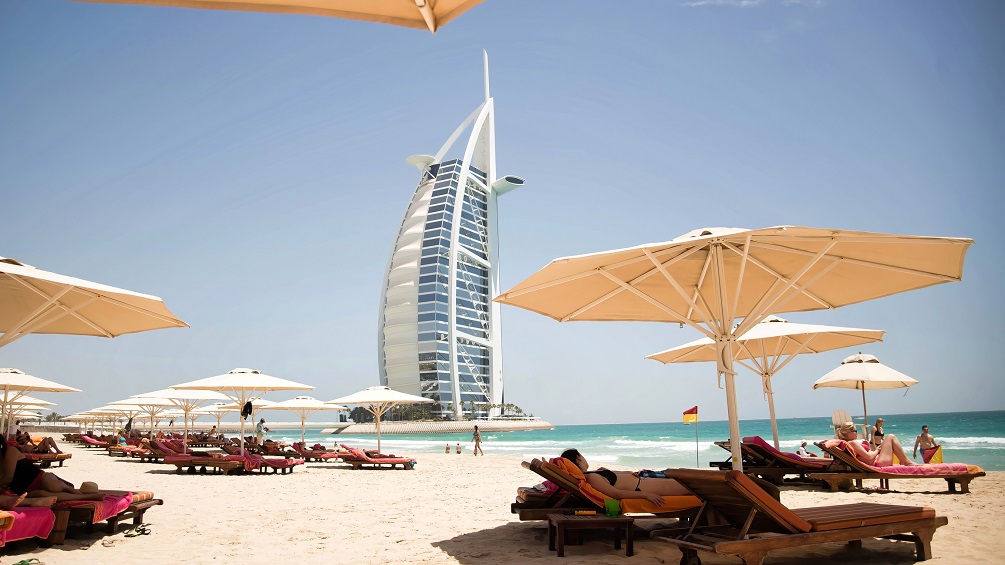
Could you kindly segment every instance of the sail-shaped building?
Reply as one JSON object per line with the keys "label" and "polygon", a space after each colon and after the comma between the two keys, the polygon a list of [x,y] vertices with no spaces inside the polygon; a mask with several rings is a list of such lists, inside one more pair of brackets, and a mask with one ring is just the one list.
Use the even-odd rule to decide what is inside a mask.
{"label": "sail-shaped building", "polygon": [[[433,416],[460,419],[463,414],[489,416],[489,406],[504,403],[500,318],[500,306],[491,299],[500,292],[498,272],[498,234],[497,197],[523,185],[523,179],[513,176],[496,177],[493,100],[489,94],[487,54],[485,58],[485,99],[450,136],[435,156],[417,155],[405,160],[419,169],[420,179],[400,225],[387,265],[379,309],[378,362],[381,384],[396,390],[433,399]],[[465,133],[469,133],[460,157],[444,159]]]}

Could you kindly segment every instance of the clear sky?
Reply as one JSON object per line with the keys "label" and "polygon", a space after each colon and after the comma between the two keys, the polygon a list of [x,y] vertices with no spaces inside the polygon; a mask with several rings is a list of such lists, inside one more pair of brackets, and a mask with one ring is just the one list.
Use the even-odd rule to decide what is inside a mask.
{"label": "clear sky", "polygon": [[[524,176],[526,187],[500,198],[502,285],[506,290],[557,257],[667,240],[705,226],[760,228],[779,224],[974,238],[961,281],[837,310],[786,316],[793,321],[889,330],[885,342],[861,349],[921,382],[910,390],[869,393],[870,414],[1003,409],[1002,180],[1004,169],[1005,3],[990,1],[752,1],[636,2],[488,0],[433,34],[419,30],[330,18],[40,0],[6,0],[0,4],[0,209],[5,222],[0,254],[41,268],[159,296],[192,327],[111,338],[37,335],[0,349],[0,364],[83,389],[81,394],[46,395],[64,415],[135,394],[244,367],[317,386],[311,394],[325,401],[376,384],[378,302],[386,260],[419,176],[404,157],[434,152],[483,98],[482,48],[489,52],[496,116],[498,173]],[[503,306],[505,400],[557,424],[678,421],[683,410],[697,404],[703,420],[725,419],[725,399],[712,364],[660,365],[644,356],[701,337],[694,329],[647,323],[566,323]],[[774,380],[779,417],[829,416],[836,408],[861,413],[858,391],[810,387],[854,349],[797,358]],[[758,377],[744,371],[738,381],[741,418],[767,418]]]}

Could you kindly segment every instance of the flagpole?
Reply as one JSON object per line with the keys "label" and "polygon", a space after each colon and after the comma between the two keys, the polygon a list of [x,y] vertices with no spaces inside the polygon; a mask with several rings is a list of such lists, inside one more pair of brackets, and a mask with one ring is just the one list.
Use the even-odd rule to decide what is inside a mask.
{"label": "flagpole", "polygon": [[696,435],[695,433],[696,441],[696,468],[700,468],[698,452],[698,422],[696,419],[695,424],[695,429]]}

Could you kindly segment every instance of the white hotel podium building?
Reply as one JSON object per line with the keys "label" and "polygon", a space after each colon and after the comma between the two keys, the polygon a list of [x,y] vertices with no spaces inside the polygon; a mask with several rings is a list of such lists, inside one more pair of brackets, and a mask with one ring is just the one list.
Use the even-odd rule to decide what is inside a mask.
{"label": "white hotel podium building", "polygon": [[[386,269],[379,310],[378,361],[381,384],[402,392],[419,395],[435,400],[433,415],[461,419],[462,414],[489,415],[484,405],[504,403],[501,346],[500,305],[491,301],[499,292],[497,197],[523,185],[523,179],[512,176],[496,177],[493,100],[489,94],[487,54],[485,58],[485,100],[454,132],[435,156],[417,155],[405,160],[420,170],[420,180],[401,223]],[[470,133],[461,158],[443,160],[446,154],[469,129]]]}

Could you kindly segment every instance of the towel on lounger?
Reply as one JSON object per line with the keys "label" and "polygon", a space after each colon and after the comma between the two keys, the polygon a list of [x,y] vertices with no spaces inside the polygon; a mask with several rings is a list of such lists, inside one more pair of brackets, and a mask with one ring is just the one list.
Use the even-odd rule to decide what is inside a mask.
{"label": "towel on lounger", "polygon": [[[664,500],[663,505],[657,505],[645,499],[624,499],[620,500],[621,509],[623,513],[664,513],[678,511],[701,506],[700,500],[693,496],[673,496],[661,495]],[[557,466],[577,482],[581,492],[600,507],[604,507],[604,500],[611,499],[590,485],[586,480],[585,476],[577,465],[566,459],[560,457],[552,459],[551,463]]]}

